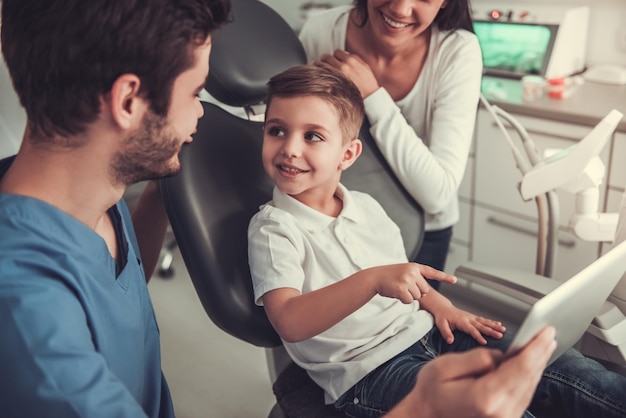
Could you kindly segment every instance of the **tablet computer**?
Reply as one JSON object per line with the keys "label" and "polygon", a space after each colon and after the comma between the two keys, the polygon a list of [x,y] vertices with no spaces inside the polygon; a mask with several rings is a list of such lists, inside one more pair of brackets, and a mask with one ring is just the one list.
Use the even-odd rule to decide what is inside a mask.
{"label": "tablet computer", "polygon": [[516,353],[522,348],[540,331],[548,325],[555,327],[556,333],[557,347],[548,364],[554,361],[581,338],[603,305],[626,271],[626,241],[623,241],[591,264],[534,303],[526,315],[521,325],[506,352],[507,356]]}

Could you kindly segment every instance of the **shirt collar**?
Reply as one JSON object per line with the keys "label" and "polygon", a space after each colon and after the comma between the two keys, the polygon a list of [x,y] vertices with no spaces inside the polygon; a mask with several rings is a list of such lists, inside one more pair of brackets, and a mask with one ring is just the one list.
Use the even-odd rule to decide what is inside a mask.
{"label": "shirt collar", "polygon": [[273,192],[273,206],[289,213],[294,216],[303,227],[312,232],[318,232],[325,228],[336,219],[344,218],[357,223],[362,219],[361,211],[355,203],[351,194],[342,184],[339,184],[335,195],[339,197],[343,203],[343,207],[341,212],[337,218],[329,216],[307,206],[296,199],[274,187]]}

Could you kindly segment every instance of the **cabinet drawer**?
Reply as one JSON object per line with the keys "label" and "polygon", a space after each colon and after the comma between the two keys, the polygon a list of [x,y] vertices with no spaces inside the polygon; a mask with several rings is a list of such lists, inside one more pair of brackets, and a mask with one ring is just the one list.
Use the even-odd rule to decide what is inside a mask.
{"label": "cabinet drawer", "polygon": [[[524,270],[530,272],[535,272],[537,244],[537,225],[532,221],[476,206],[475,210],[474,227],[474,236],[472,252],[472,260],[481,263]],[[599,249],[599,243],[581,241],[568,232],[559,231],[559,245],[556,251],[555,278],[561,280],[567,279],[588,265],[598,257]]]}

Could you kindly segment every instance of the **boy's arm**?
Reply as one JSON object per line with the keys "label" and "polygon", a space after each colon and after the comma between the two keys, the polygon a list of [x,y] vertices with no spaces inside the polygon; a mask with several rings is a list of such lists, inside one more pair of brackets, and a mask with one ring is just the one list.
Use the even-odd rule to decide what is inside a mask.
{"label": "boy's arm", "polygon": [[302,341],[324,332],[361,307],[377,294],[398,299],[407,304],[420,299],[424,293],[432,291],[423,277],[450,282],[455,282],[454,277],[429,267],[413,263],[402,263],[365,269],[333,284],[317,290],[303,294],[293,288],[281,288],[270,291],[263,295],[263,303],[271,323],[282,338],[289,342]]}
{"label": "boy's arm", "polygon": [[495,338],[501,338],[506,329],[500,322],[478,316],[453,306],[452,302],[436,290],[432,289],[428,294],[424,295],[420,301],[420,306],[429,312],[434,316],[435,323],[444,339],[450,344],[454,341],[453,330],[459,330],[471,335],[478,343],[485,345],[487,342],[483,335],[489,336]]}
{"label": "boy's arm", "polygon": [[[302,293],[305,283],[314,279],[306,276],[314,273],[306,270],[306,256],[308,245],[298,228],[292,225],[287,217],[281,219],[280,212],[273,212],[268,205],[251,220],[248,230],[248,258],[256,299],[262,301],[272,325],[283,339],[290,342],[302,341],[324,332],[364,305],[376,294],[397,299],[408,305],[431,289],[423,277],[454,283],[456,279],[450,275],[427,266],[405,262],[368,268],[357,272],[347,277],[333,277],[324,282],[333,284]],[[321,269],[317,274],[325,274]]]}
{"label": "boy's arm", "polygon": [[369,301],[376,294],[372,281],[367,279],[360,280],[358,273],[331,285],[312,292],[301,294],[298,290],[291,288],[281,288],[270,291],[263,296],[263,302],[268,318],[279,335],[287,342],[297,342],[305,340],[323,332],[339,322]]}

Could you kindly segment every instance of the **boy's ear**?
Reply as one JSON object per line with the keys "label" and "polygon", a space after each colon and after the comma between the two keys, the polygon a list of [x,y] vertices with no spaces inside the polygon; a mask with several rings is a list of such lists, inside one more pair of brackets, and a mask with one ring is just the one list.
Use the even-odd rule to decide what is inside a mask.
{"label": "boy's ear", "polygon": [[138,96],[140,85],[140,81],[139,77],[133,74],[123,74],[116,79],[112,86],[111,91],[105,99],[105,103],[109,107],[111,116],[113,120],[121,129],[126,130],[137,128],[140,124],[144,114],[147,109],[147,102],[142,98]]}
{"label": "boy's ear", "polygon": [[339,169],[343,171],[352,165],[357,159],[360,155],[362,151],[362,143],[360,139],[356,138],[351,140],[344,152],[343,160],[340,162]]}

